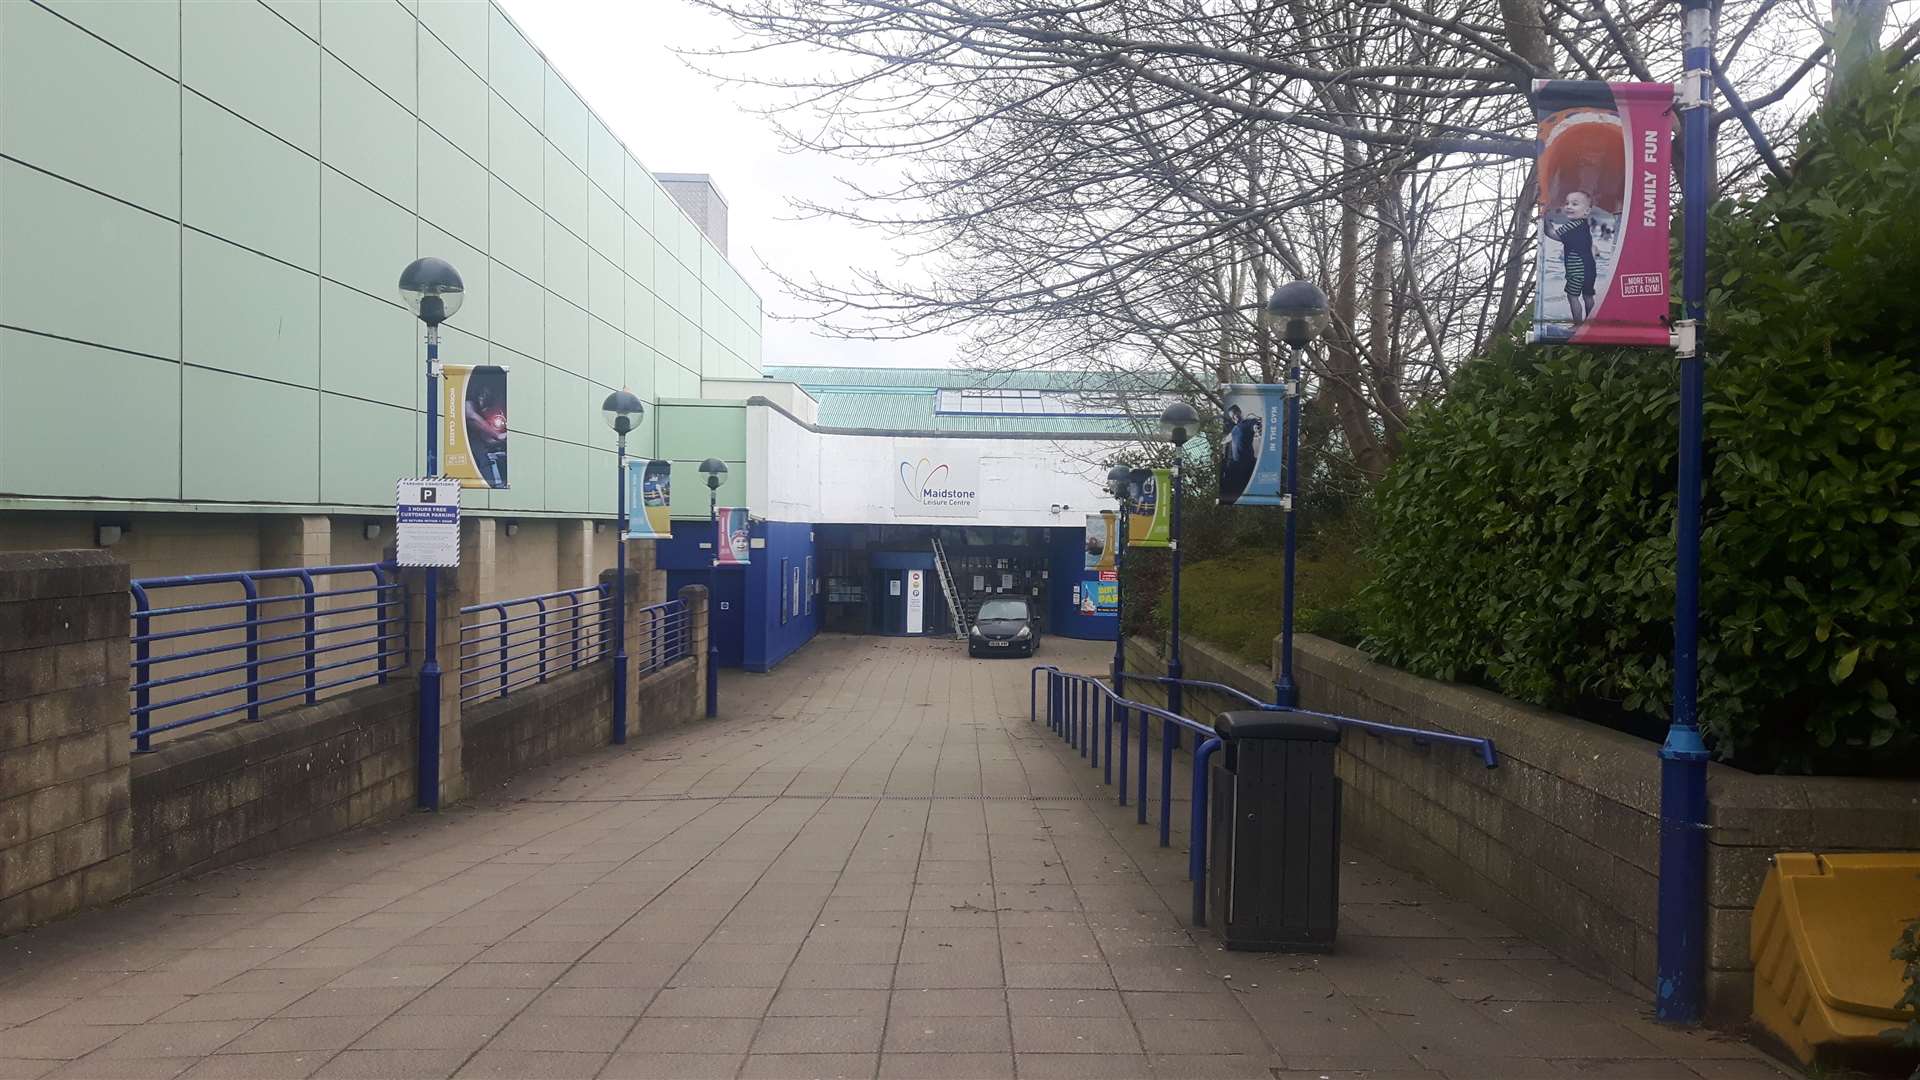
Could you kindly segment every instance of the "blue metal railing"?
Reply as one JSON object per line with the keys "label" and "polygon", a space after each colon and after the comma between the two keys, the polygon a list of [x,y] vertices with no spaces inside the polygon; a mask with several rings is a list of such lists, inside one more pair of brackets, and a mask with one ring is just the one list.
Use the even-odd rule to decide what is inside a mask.
{"label": "blue metal railing", "polygon": [[503,697],[515,690],[584,667],[612,654],[610,589],[605,586],[597,585],[469,606],[461,608],[460,692],[463,705]]}
{"label": "blue metal railing", "polygon": [[1235,699],[1249,708],[1264,711],[1285,712],[1331,720],[1342,727],[1360,730],[1376,737],[1393,736],[1408,738],[1417,745],[1435,743],[1460,746],[1473,750],[1488,769],[1498,767],[1498,757],[1493,739],[1382,723],[1275,704],[1257,699],[1235,687],[1217,682],[1142,675],[1127,673],[1126,679],[1161,684],[1177,684],[1183,687],[1213,691]]}
{"label": "blue metal railing", "polygon": [[656,672],[689,655],[690,616],[683,601],[673,600],[639,608],[633,613],[640,626],[641,640],[636,654],[637,674],[643,676]]}
{"label": "blue metal railing", "polygon": [[1104,782],[1113,783],[1115,772],[1115,727],[1119,727],[1117,801],[1124,807],[1128,800],[1130,724],[1136,713],[1139,718],[1138,750],[1133,763],[1138,823],[1147,824],[1149,809],[1149,717],[1162,720],[1159,786],[1159,845],[1170,846],[1174,759],[1178,744],[1174,735],[1182,728],[1197,735],[1191,775],[1188,878],[1192,883],[1192,922],[1197,926],[1205,926],[1208,807],[1208,764],[1222,743],[1209,726],[1165,709],[1122,698],[1098,677],[1063,672],[1050,665],[1039,665],[1030,672],[1030,721],[1039,717],[1037,676],[1046,672],[1046,718],[1051,729],[1089,760],[1089,767],[1103,768]]}
{"label": "blue metal railing", "polygon": [[[132,581],[132,733],[136,752],[148,752],[152,735],[243,712],[248,721],[261,719],[263,709],[286,702],[316,703],[321,693],[367,682],[385,683],[388,674],[406,667],[406,600],[393,565],[355,564],[147,578]],[[155,594],[184,589],[218,590],[235,585],[242,595],[155,607]],[[157,713],[186,708],[189,714],[157,721]],[[364,574],[369,584],[344,584]],[[213,704],[238,694],[243,700]]]}

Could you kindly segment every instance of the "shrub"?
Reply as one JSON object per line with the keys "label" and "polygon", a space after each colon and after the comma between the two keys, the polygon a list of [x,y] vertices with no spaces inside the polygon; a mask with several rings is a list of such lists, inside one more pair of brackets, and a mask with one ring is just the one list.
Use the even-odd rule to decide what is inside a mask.
{"label": "shrub", "polygon": [[[1707,412],[1708,464],[1702,558],[1702,722],[1718,754],[1752,768],[1846,772],[1912,772],[1920,758],[1920,638],[1914,562],[1920,557],[1920,259],[1911,207],[1920,203],[1920,77],[1912,69],[1817,116],[1804,133],[1790,183],[1772,182],[1750,204],[1720,203],[1710,218],[1712,263]],[[1670,699],[1677,395],[1674,360],[1652,351],[1523,347],[1507,342],[1463,368],[1446,399],[1416,416],[1397,462],[1375,493],[1377,578],[1362,595],[1365,642],[1384,659],[1427,676],[1474,681],[1549,707],[1664,717]]]}

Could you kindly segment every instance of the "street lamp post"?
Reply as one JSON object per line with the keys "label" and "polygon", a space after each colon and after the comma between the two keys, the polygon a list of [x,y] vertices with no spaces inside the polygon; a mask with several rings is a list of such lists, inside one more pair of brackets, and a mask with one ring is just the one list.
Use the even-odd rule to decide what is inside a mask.
{"label": "street lamp post", "polygon": [[625,388],[606,396],[602,406],[603,418],[617,436],[617,561],[612,620],[614,642],[612,691],[613,695],[611,742],[617,746],[627,741],[627,710],[626,591],[628,512],[625,462],[626,436],[637,427],[644,413],[644,405],[638,397]]}
{"label": "street lamp post", "polygon": [[[1171,521],[1169,545],[1171,552],[1170,652],[1167,671],[1170,682],[1168,688],[1169,711],[1182,715],[1183,689],[1178,680],[1182,679],[1180,590],[1182,559],[1180,548],[1182,517],[1182,481],[1184,445],[1197,432],[1200,417],[1194,407],[1183,401],[1176,401],[1165,408],[1160,419],[1161,436],[1176,448],[1176,455],[1171,474]],[[1166,733],[1168,742],[1177,744],[1178,729],[1167,724]]]}
{"label": "street lamp post", "polygon": [[713,560],[710,564],[708,623],[709,640],[706,691],[706,717],[711,718],[717,717],[717,706],[719,651],[715,630],[718,608],[717,590],[720,536],[718,531],[717,490],[724,481],[728,471],[726,464],[718,459],[708,458],[697,468],[705,476],[710,495],[710,518],[714,548]]}
{"label": "street lamp post", "polygon": [[[458,311],[464,299],[464,285],[458,272],[443,259],[428,257],[414,260],[404,269],[397,286],[405,305],[426,326],[426,473],[430,478],[438,474],[438,424],[439,326]],[[424,654],[419,679],[417,758],[417,806],[433,811],[439,806],[439,762],[442,670],[438,662],[438,569],[429,566],[425,573]]]}
{"label": "street lamp post", "polygon": [[1116,695],[1124,697],[1124,653],[1125,637],[1123,584],[1121,580],[1128,530],[1128,497],[1131,471],[1123,466],[1114,466],[1107,475],[1108,490],[1119,503],[1118,527],[1115,542],[1116,626],[1115,650],[1112,665],[1112,685]]}
{"label": "street lamp post", "polygon": [[1268,300],[1264,314],[1280,330],[1282,339],[1291,348],[1291,363],[1287,387],[1285,524],[1281,672],[1275,686],[1275,704],[1291,708],[1298,704],[1298,690],[1293,673],[1293,647],[1298,500],[1298,458],[1301,385],[1304,354],[1309,343],[1323,334],[1330,321],[1328,297],[1312,282],[1294,281],[1275,290]]}

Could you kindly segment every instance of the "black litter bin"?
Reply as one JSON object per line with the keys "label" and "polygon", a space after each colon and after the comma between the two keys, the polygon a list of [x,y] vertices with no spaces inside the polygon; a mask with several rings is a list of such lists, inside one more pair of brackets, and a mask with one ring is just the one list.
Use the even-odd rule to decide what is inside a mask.
{"label": "black litter bin", "polygon": [[1239,711],[1221,714],[1215,727],[1224,744],[1213,760],[1211,781],[1209,897],[1213,920],[1227,949],[1256,951],[1326,951],[1332,948],[1337,929],[1341,784],[1334,772],[1340,729],[1333,721],[1283,712]]}

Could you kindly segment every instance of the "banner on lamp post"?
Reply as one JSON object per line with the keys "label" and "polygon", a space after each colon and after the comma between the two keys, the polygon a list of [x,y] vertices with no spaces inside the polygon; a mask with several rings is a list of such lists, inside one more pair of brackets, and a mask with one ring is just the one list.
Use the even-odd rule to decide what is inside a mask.
{"label": "banner on lamp post", "polygon": [[1670,345],[1669,173],[1673,88],[1668,84],[1541,80],[1534,82],[1532,100],[1537,121],[1537,268],[1534,321],[1529,339],[1538,343]]}
{"label": "banner on lamp post", "polygon": [[1131,547],[1171,547],[1171,469],[1132,470],[1129,482],[1130,509],[1128,515],[1127,543]]}
{"label": "banner on lamp post", "polygon": [[650,461],[632,460],[627,461],[627,509],[626,536],[631,539],[669,539],[671,534],[669,511],[671,492],[671,464],[663,459]]}
{"label": "banner on lamp post", "polygon": [[503,366],[479,366],[444,364],[441,369],[441,409],[445,448],[440,461],[442,475],[457,480],[463,489],[508,489],[507,422],[507,368]]}
{"label": "banner on lamp post", "polygon": [[1284,481],[1287,407],[1287,387],[1283,384],[1236,384],[1220,386],[1224,406],[1223,436],[1218,503],[1222,505],[1284,505]]}
{"label": "banner on lamp post", "polygon": [[1089,569],[1114,570],[1117,545],[1117,515],[1110,510],[1086,516],[1084,547],[1084,568]]}
{"label": "banner on lamp post", "polygon": [[715,544],[715,564],[721,566],[744,566],[750,563],[750,524],[748,507],[722,507],[717,510],[718,523]]}

